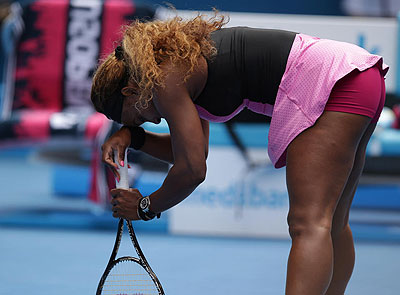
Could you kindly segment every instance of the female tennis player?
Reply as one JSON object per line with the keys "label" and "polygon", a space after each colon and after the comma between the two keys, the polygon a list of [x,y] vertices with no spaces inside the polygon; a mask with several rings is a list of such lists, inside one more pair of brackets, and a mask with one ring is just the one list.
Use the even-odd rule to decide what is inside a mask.
{"label": "female tennis player", "polygon": [[[177,17],[169,20],[144,23],[135,22],[125,29],[121,44],[101,63],[94,76],[91,97],[96,110],[125,125],[103,144],[103,161],[115,169],[116,165],[113,161],[113,150],[118,151],[120,162],[125,148],[131,147],[173,164],[160,189],[144,198],[138,190],[112,190],[113,216],[133,220],[141,219],[148,220],[182,201],[205,179],[209,132],[209,122],[223,122],[232,118],[244,108],[272,117],[269,134],[268,153],[276,168],[286,166],[288,191],[290,200],[288,222],[292,245],[288,261],[286,295],[343,294],[353,271],[354,249],[352,234],[348,221],[350,207],[364,163],[366,146],[375,127],[384,103],[385,95],[384,77],[388,69],[380,56],[373,55],[355,45],[313,37],[293,32],[242,27],[224,28],[224,16],[217,15],[210,19],[200,16],[185,21]],[[165,118],[171,134],[154,134],[137,127],[147,121],[159,123],[161,118]]]}

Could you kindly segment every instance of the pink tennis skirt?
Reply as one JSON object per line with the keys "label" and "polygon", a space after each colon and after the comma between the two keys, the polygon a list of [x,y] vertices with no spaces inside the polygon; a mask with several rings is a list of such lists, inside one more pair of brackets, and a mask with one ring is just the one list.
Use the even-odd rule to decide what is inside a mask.
{"label": "pink tennis skirt", "polygon": [[[381,56],[371,54],[356,45],[342,42],[317,38],[302,34],[297,34],[291,49],[285,71],[280,84],[273,110],[268,139],[268,154],[275,167],[279,168],[286,165],[286,150],[291,141],[304,130],[312,126],[324,111],[332,91],[336,83],[354,70],[362,72],[375,66],[379,68],[381,78],[385,76],[388,70],[388,66],[384,64]],[[339,107],[337,98],[327,105],[334,110]],[[382,96],[377,96],[375,100],[380,101]],[[336,107],[333,103],[337,103]]]}

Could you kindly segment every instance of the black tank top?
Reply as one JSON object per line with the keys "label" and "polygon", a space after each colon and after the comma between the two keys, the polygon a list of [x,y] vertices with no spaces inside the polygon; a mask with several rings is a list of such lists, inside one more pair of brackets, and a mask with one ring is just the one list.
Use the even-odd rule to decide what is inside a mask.
{"label": "black tank top", "polygon": [[258,29],[243,27],[221,29],[212,33],[211,38],[215,43],[217,54],[208,61],[208,77],[205,87],[199,97],[194,101],[199,111],[200,116],[211,121],[227,121],[242,109],[250,104],[274,104],[280,82],[284,72],[291,47],[297,33],[287,31],[266,29]]}

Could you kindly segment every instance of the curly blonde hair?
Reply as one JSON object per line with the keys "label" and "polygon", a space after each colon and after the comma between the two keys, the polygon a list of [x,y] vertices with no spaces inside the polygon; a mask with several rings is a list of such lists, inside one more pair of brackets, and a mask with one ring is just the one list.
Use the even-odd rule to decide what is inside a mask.
{"label": "curly blonde hair", "polygon": [[224,16],[216,13],[213,17],[205,18],[202,14],[189,20],[185,20],[178,16],[165,21],[158,20],[150,22],[143,22],[135,21],[124,29],[123,38],[121,42],[122,52],[122,57],[118,57],[114,51],[103,60],[94,74],[91,94],[91,98],[96,110],[103,113],[107,100],[112,99],[121,94],[121,90],[129,80],[136,86],[139,97],[136,108],[146,108],[153,97],[153,90],[155,86],[165,87],[164,82],[165,73],[160,68],[161,62],[168,61],[176,65],[183,65],[186,70],[184,77],[185,81],[194,70],[198,63],[201,56],[210,59],[217,52],[210,37],[210,33],[221,28],[226,22]]}

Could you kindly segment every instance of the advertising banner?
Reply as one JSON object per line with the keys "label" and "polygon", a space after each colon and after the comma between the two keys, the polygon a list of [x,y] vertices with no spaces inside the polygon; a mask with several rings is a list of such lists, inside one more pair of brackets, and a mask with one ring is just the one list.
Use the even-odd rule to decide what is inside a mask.
{"label": "advertising banner", "polygon": [[46,109],[54,111],[59,111],[67,107],[85,107],[92,108],[90,100],[90,91],[92,75],[100,57],[111,52],[115,42],[120,39],[119,31],[122,25],[135,17],[135,7],[132,1],[125,0],[85,0],[65,0],[51,1],[40,0],[24,7],[23,16],[25,29],[20,39],[17,51],[17,61],[15,79],[15,94],[13,106],[13,110],[24,109]]}
{"label": "advertising banner", "polygon": [[253,148],[249,150],[250,157],[254,160],[254,164],[249,166],[235,146],[210,146],[206,181],[202,184],[185,200],[177,206],[171,209],[169,224],[171,233],[178,234],[212,235],[219,236],[267,238],[289,238],[286,219],[288,209],[288,199],[285,180],[285,169],[275,169],[268,159],[266,148]]}

